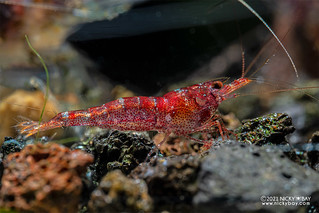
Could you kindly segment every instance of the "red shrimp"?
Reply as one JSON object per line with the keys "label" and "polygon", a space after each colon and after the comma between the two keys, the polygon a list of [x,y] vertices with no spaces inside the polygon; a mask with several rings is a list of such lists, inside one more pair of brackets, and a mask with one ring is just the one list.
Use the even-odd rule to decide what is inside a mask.
{"label": "red shrimp", "polygon": [[168,136],[172,133],[181,136],[188,137],[188,134],[199,132],[206,133],[218,129],[221,136],[228,131],[223,125],[220,117],[217,111],[219,104],[223,101],[237,96],[237,94],[231,94],[236,90],[248,84],[252,80],[242,77],[226,85],[219,81],[210,81],[179,89],[170,92],[161,97],[146,97],[142,96],[122,98],[109,102],[100,106],[89,108],[86,110],[81,110],[62,112],[58,114],[50,120],[39,124],[35,121],[29,122],[23,122],[18,125],[20,128],[20,133],[24,134],[28,137],[38,132],[60,127],[75,126],[97,126],[102,128],[106,128],[127,131],[151,131],[153,130],[166,133],[166,137],[161,143],[167,140]]}
{"label": "red shrimp", "polygon": [[[102,128],[106,128],[119,130],[142,131],[149,131],[153,130],[166,133],[164,140],[158,146],[168,139],[171,132],[181,136],[190,137],[187,135],[198,132],[204,133],[211,132],[218,132],[223,137],[225,133],[229,132],[224,126],[217,110],[220,103],[224,100],[238,96],[231,93],[253,81],[245,77],[244,66],[243,64],[243,70],[242,77],[226,85],[219,81],[210,81],[179,89],[170,92],[161,97],[143,97],[143,96],[118,99],[97,107],[90,108],[86,110],[79,110],[59,113],[53,118],[47,122],[43,122],[39,124],[36,122],[23,122],[18,125],[20,128],[20,133],[24,134],[28,137],[38,132],[60,127],[73,126],[97,126]],[[297,70],[288,52],[275,34],[261,17],[243,0],[237,0],[252,12],[268,29],[273,35],[287,55],[295,71],[297,78],[298,76]]]}

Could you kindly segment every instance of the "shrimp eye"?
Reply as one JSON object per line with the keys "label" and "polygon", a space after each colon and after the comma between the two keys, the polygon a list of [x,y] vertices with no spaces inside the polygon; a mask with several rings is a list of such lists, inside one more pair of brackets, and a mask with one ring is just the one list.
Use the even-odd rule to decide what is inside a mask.
{"label": "shrimp eye", "polygon": [[223,83],[221,81],[217,81],[213,83],[215,84],[212,86],[214,89],[221,89],[223,87]]}

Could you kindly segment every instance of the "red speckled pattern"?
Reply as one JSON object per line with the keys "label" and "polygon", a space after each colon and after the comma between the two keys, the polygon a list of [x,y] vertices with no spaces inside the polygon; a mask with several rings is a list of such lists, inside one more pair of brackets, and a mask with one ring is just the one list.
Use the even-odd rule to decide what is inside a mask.
{"label": "red speckled pattern", "polygon": [[50,120],[39,125],[35,122],[23,122],[19,125],[21,134],[32,135],[39,131],[66,126],[96,126],[119,130],[148,131],[153,130],[166,133],[174,133],[178,135],[185,135],[196,132],[206,132],[209,130],[215,130],[217,124],[220,126],[218,121],[221,118],[215,113],[220,103],[224,100],[236,96],[229,94],[239,88],[244,86],[251,81],[246,78],[240,78],[227,85],[223,85],[220,81],[210,81],[179,89],[170,92],[161,97],[146,97],[140,96],[136,97],[122,98],[109,102],[101,106],[90,108],[86,110],[79,110],[60,113]]}

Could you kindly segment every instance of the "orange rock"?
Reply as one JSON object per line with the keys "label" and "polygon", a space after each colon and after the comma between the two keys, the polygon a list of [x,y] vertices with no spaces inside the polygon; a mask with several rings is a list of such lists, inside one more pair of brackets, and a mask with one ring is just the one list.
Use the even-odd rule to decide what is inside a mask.
{"label": "orange rock", "polygon": [[[17,132],[14,126],[21,122],[24,118],[32,120],[39,120],[43,106],[44,102],[44,96],[42,92],[38,91],[30,91],[18,90],[13,93],[7,97],[2,100],[0,104],[0,115],[1,119],[0,128],[0,142],[4,141],[3,140],[4,136],[9,136],[13,137],[17,135]],[[49,120],[51,118],[56,115],[59,111],[55,104],[52,101],[48,100],[45,111],[43,117],[43,121]],[[44,133],[49,136],[56,133],[60,134],[63,131],[55,129]]]}
{"label": "orange rock", "polygon": [[28,145],[20,152],[9,154],[4,162],[4,173],[2,179],[2,187],[0,193],[0,206],[8,208],[13,208],[24,211],[43,212],[48,212],[52,213],[59,212],[77,212],[82,188],[82,182],[80,177],[86,170],[86,166],[94,161],[92,156],[80,150],[72,150],[60,145],[52,143],[46,144],[36,144]]}

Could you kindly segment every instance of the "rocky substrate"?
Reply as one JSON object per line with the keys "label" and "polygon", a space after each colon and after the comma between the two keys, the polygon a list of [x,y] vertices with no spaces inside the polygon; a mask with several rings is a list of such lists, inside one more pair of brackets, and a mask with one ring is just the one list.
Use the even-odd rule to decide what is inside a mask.
{"label": "rocky substrate", "polygon": [[[316,131],[308,142],[290,145],[286,136],[294,131],[290,117],[285,114],[276,113],[245,121],[241,127],[236,130],[237,139],[219,141],[219,145],[207,150],[192,146],[185,148],[186,142],[182,140],[184,146],[176,146],[176,139],[171,139],[165,150],[174,150],[175,155],[166,156],[158,155],[149,158],[148,154],[155,146],[147,134],[130,132],[106,131],[85,139],[85,142],[74,143],[71,149],[54,143],[34,144],[29,144],[21,139],[7,138],[1,149],[1,162],[2,186],[0,192],[0,203],[2,207],[25,211],[48,212],[155,212],[163,211],[174,212],[223,212],[227,211],[250,212],[286,212],[290,211],[311,212],[318,210],[319,196],[319,176],[318,172],[319,164],[319,135]],[[292,203],[285,205],[272,205],[268,204],[280,199]]]}

